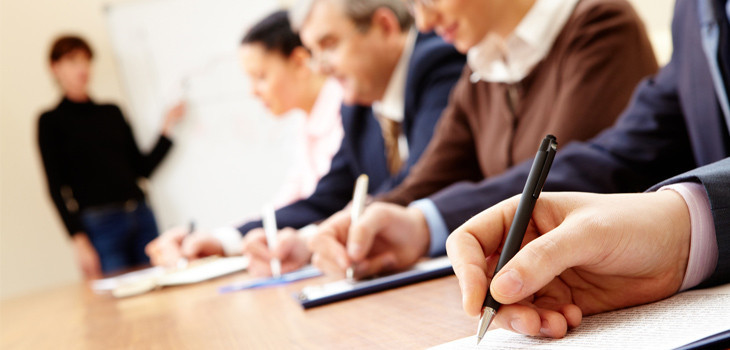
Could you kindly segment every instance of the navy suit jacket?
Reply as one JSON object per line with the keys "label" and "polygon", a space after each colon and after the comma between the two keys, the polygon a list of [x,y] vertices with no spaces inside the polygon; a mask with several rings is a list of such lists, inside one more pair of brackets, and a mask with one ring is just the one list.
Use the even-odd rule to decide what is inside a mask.
{"label": "navy suit jacket", "polygon": [[[299,228],[324,219],[346,206],[352,197],[355,180],[361,174],[367,174],[369,178],[368,193],[372,195],[383,193],[395,187],[405,178],[413,164],[415,164],[430,141],[436,124],[448,102],[448,98],[452,87],[460,77],[466,58],[434,34],[418,34],[409,65],[405,90],[403,130],[408,142],[410,156],[400,172],[393,177],[388,170],[384,142],[379,123],[373,115],[372,108],[363,106],[343,106],[341,111],[344,137],[340,148],[333,158],[329,172],[319,181],[314,192],[310,197],[295,202],[276,211],[277,225],[281,228],[286,227]],[[260,219],[245,224],[237,229],[243,234],[262,225]]]}
{"label": "navy suit jacket", "polygon": [[[670,63],[655,76],[642,82],[635,92],[629,106],[614,126],[585,143],[571,143],[558,152],[545,186],[546,191],[580,191],[606,193],[644,191],[653,184],[699,167],[706,166],[687,178],[702,182],[708,189],[718,236],[720,258],[717,269],[708,282],[717,284],[730,280],[730,202],[730,160],[720,161],[728,157],[730,153],[728,129],[716,95],[708,62],[703,50],[697,4],[696,0],[677,0],[672,27],[674,52]],[[449,230],[453,230],[478,212],[522,191],[532,161],[530,160],[496,177],[477,183],[457,183],[430,197],[440,212]],[[727,41],[720,45],[730,45]]]}

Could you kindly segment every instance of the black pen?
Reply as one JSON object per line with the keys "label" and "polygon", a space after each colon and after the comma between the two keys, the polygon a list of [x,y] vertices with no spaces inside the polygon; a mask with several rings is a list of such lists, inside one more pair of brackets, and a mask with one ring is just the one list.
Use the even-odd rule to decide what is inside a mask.
{"label": "black pen", "polygon": [[[494,277],[508,261],[509,262],[520,249],[526,230],[531,218],[534,207],[543,187],[555,155],[557,147],[557,142],[555,136],[551,135],[547,135],[543,140],[537,152],[530,171],[519,203],[494,273]],[[498,310],[501,304],[492,297],[488,289],[483,305],[477,333],[477,345],[481,341]]]}

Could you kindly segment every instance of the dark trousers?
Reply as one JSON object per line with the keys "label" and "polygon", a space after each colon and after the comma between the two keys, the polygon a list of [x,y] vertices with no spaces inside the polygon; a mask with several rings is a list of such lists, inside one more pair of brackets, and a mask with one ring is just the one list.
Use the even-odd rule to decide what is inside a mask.
{"label": "dark trousers", "polygon": [[103,273],[107,274],[117,271],[130,268],[149,263],[149,259],[144,251],[145,245],[158,236],[157,226],[152,210],[143,202],[129,201],[124,204],[97,207],[83,210],[82,218],[88,236],[99,256]]}

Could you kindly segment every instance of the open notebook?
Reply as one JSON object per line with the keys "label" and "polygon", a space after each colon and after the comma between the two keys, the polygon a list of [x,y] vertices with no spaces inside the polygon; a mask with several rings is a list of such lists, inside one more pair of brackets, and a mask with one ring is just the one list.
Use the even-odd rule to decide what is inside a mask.
{"label": "open notebook", "polygon": [[[713,335],[728,336],[724,332],[730,329],[730,284],[714,288],[685,292],[655,303],[585,317],[580,326],[572,330],[562,339],[552,339],[525,336],[501,329],[489,330],[477,347],[475,335],[444,344],[433,348],[442,350],[455,349],[674,349]],[[478,321],[474,321],[474,331]]]}
{"label": "open notebook", "polygon": [[232,257],[224,258],[214,257],[191,262],[186,268],[178,269],[166,269],[159,267],[154,267],[106,279],[92,281],[92,290],[99,292],[110,291],[116,297],[126,297],[141,294],[159,287],[180,285],[196,283],[244,270],[248,267],[248,257]]}

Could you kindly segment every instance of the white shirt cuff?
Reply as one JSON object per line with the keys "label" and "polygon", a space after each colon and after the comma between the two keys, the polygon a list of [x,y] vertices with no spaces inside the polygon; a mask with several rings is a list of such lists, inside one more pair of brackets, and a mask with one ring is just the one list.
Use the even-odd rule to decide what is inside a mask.
{"label": "white shirt cuff", "polygon": [[307,242],[311,241],[309,240],[316,235],[318,229],[318,225],[316,224],[310,224],[298,230],[298,232],[302,238],[304,238]]}
{"label": "white shirt cuff", "polygon": [[240,232],[236,228],[232,227],[221,227],[214,229],[211,233],[221,244],[223,248],[225,256],[241,255],[242,237]]}
{"label": "white shirt cuff", "polygon": [[658,191],[665,190],[673,190],[682,196],[688,207],[690,215],[691,229],[690,249],[688,262],[684,278],[679,292],[695,287],[712,275],[716,267],[718,259],[718,250],[716,234],[708,196],[703,186],[697,183],[679,183],[661,187]]}
{"label": "white shirt cuff", "polygon": [[427,222],[430,233],[430,245],[428,253],[431,257],[446,255],[446,248],[445,246],[449,233],[447,226],[436,206],[430,199],[421,199],[411,203],[408,207],[414,207],[420,210],[423,214]]}

